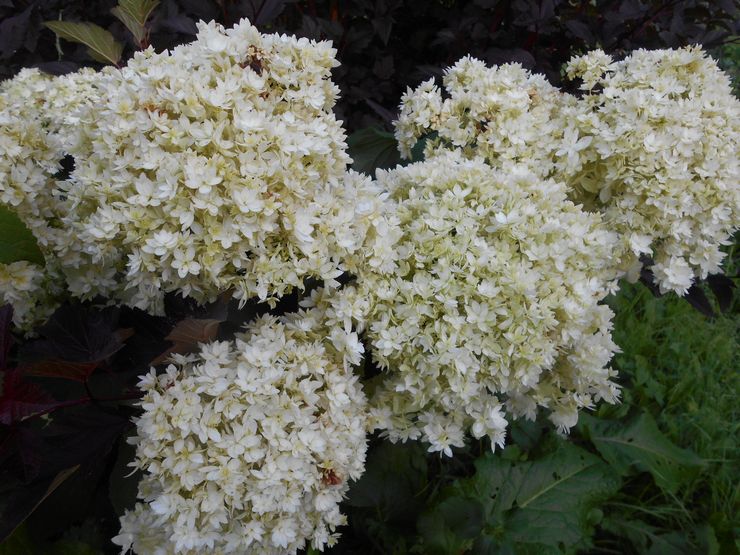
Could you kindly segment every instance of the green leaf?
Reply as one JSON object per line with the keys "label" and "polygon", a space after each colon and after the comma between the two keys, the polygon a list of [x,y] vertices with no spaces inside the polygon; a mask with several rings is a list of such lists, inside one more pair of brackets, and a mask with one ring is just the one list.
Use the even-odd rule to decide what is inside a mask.
{"label": "green leaf", "polygon": [[132,17],[140,26],[144,26],[151,13],[159,4],[159,0],[119,0],[118,8]]}
{"label": "green leaf", "polygon": [[419,495],[427,484],[427,467],[424,449],[417,443],[395,444],[383,442],[369,452],[365,473],[358,481],[350,484],[347,502],[349,506],[369,508],[389,519],[414,520],[424,504],[424,498]]}
{"label": "green leaf", "polygon": [[56,21],[47,21],[43,24],[61,38],[86,45],[90,56],[103,63],[118,64],[122,55],[123,45],[115,40],[111,33],[97,25],[91,23]]}
{"label": "green leaf", "polygon": [[0,206],[0,263],[7,264],[24,260],[44,266],[44,258],[32,233],[18,217],[4,206]]}
{"label": "green leaf", "polygon": [[0,543],[0,555],[36,554],[36,550],[32,539],[25,524],[21,524],[10,536]]}
{"label": "green leaf", "polygon": [[668,492],[674,492],[691,473],[691,467],[703,466],[704,461],[696,454],[673,444],[661,433],[652,417],[647,413],[643,413],[626,423],[619,421],[606,421],[583,415],[581,426],[599,452],[619,474],[626,475],[634,468],[650,473],[659,487]]}
{"label": "green leaf", "polygon": [[[587,545],[593,528],[589,513],[593,507],[618,490],[620,482],[608,465],[595,456],[569,443],[563,443],[557,450],[538,460],[527,462],[509,462],[492,453],[476,461],[476,476],[459,485],[463,490],[483,501],[487,516],[486,534],[502,543],[531,544],[554,547],[561,544],[567,547]],[[545,548],[532,546],[535,552],[546,553]]]}
{"label": "green leaf", "polygon": [[472,498],[458,497],[449,497],[420,516],[417,523],[417,527],[424,540],[424,545],[427,553],[445,555],[451,553],[460,553],[471,546],[474,539],[478,537],[484,524],[484,508],[478,500]]}
{"label": "green leaf", "polygon": [[356,171],[373,176],[376,169],[385,169],[394,167],[402,162],[397,147],[397,142],[393,134],[375,127],[370,127],[356,132],[349,136],[347,141],[349,153],[353,160],[352,168]]}
{"label": "green leaf", "polygon": [[117,6],[111,9],[111,13],[124,24],[131,33],[137,43],[141,44],[146,37],[146,30],[145,26],[141,24],[128,12],[124,10],[119,6]]}

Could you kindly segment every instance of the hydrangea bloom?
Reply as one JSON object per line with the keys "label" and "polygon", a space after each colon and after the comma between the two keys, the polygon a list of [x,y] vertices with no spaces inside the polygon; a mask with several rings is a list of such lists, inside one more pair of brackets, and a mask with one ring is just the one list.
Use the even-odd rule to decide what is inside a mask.
{"label": "hydrangea bloom", "polygon": [[430,79],[414,90],[409,89],[402,97],[399,117],[395,124],[395,133],[402,155],[409,157],[413,146],[420,139],[427,137],[425,149],[427,155],[438,149],[460,149],[470,157],[483,156],[491,166],[502,168],[525,165],[532,171],[543,177],[548,177],[558,170],[566,169],[573,161],[570,151],[584,148],[586,142],[579,138],[572,117],[579,107],[576,98],[560,91],[547,82],[544,76],[531,73],[515,63],[487,68],[484,62],[468,56],[463,58],[444,72],[443,91]]}
{"label": "hydrangea bloom", "polygon": [[533,418],[539,407],[549,409],[551,420],[564,432],[576,423],[578,408],[590,407],[601,398],[613,403],[619,393],[607,364],[616,348],[610,337],[611,309],[598,303],[615,284],[610,257],[616,237],[604,229],[599,215],[585,212],[568,200],[566,184],[542,179],[523,167],[512,167],[507,171],[493,169],[480,158],[467,159],[458,152],[440,152],[427,160],[387,172],[378,172],[378,181],[390,192],[391,212],[397,216],[395,268],[382,271],[367,269],[359,273],[356,285],[329,296],[316,292],[306,306],[327,306],[327,323],[341,328],[354,321],[365,332],[374,361],[390,372],[376,387],[370,401],[374,425],[385,430],[393,441],[420,437],[431,444],[431,449],[451,456],[451,447],[461,445],[468,430],[475,437],[489,436],[493,445],[503,445],[508,416]]}
{"label": "hydrangea bloom", "polygon": [[95,98],[94,80],[97,74],[88,68],[73,74],[55,78],[41,73],[35,69],[24,69],[12,79],[0,83],[0,202],[16,213],[33,232],[48,261],[46,268],[25,262],[0,265],[0,294],[4,301],[15,305],[14,320],[17,325],[27,327],[47,316],[56,306],[56,297],[63,283],[58,263],[50,254],[60,239],[68,241],[68,231],[61,224],[63,196],[56,186],[56,176],[62,168],[61,162],[70,146],[73,126],[77,124],[72,113]]}
{"label": "hydrangea bloom", "polygon": [[[26,150],[5,156],[17,173],[25,156],[39,175],[29,186],[6,187],[2,201],[13,205],[58,265],[71,294],[84,298],[100,296],[161,314],[165,292],[178,291],[199,301],[211,300],[222,290],[233,289],[237,297],[272,301],[311,276],[329,285],[351,265],[375,219],[379,192],[356,174],[348,173],[345,134],[331,110],[338,92],[330,77],[335,51],[328,43],[277,35],[262,35],[245,20],[231,29],[201,22],[197,41],[160,54],[150,49],[135,56],[124,68],[81,73],[101,102],[45,103],[43,111],[64,124],[63,141],[54,139],[57,128],[33,114],[19,114],[17,124],[29,120],[35,133]],[[7,96],[37,99],[50,89],[60,89],[63,78],[49,78],[33,73],[12,83]],[[65,153],[75,157],[75,169],[64,183],[51,179]],[[36,215],[20,205],[36,206]],[[9,149],[17,140],[9,133]],[[79,94],[71,90],[59,98]]]}
{"label": "hydrangea bloom", "polygon": [[337,508],[351,480],[363,473],[366,448],[366,399],[350,368],[361,358],[362,348],[355,333],[325,329],[318,309],[277,319],[267,315],[253,323],[233,341],[205,344],[196,355],[178,356],[164,374],[149,373],[139,383],[145,393],[142,416],[136,420],[137,467],[145,472],[138,489],[142,502],[122,517],[122,533],[113,540],[127,550],[131,545],[138,555],[161,554],[235,553],[276,554],[294,553],[309,544],[319,549],[336,542],[335,528],[346,521]]}
{"label": "hydrangea bloom", "polygon": [[582,101],[587,110],[576,120],[580,134],[592,140],[583,152],[581,168],[568,177],[576,201],[604,212],[605,219],[622,237],[622,266],[634,265],[641,254],[652,255],[655,261],[653,271],[661,290],[684,294],[695,278],[718,272],[724,255],[719,249],[740,225],[740,175],[738,157],[740,138],[740,101],[733,96],[728,78],[698,46],[675,50],[637,51],[618,63],[600,50],[572,59],[567,68],[570,77],[582,77],[585,95]]}
{"label": "hydrangea bloom", "polygon": [[8,264],[0,264],[0,305],[7,303],[13,305],[13,321],[15,325],[28,330],[33,324],[43,320],[51,314],[56,306],[56,298],[60,293],[58,286],[40,266],[26,261],[19,261]]}

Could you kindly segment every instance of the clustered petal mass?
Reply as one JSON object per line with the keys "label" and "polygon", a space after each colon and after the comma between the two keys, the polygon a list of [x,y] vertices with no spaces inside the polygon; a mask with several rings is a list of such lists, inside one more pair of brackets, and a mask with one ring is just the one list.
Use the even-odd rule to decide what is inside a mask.
{"label": "clustered petal mass", "polygon": [[727,244],[740,222],[740,101],[733,95],[728,78],[699,47],[688,47],[678,50],[636,51],[618,63],[599,50],[572,60],[568,66],[569,76],[582,78],[584,114],[576,120],[580,134],[592,140],[582,156],[582,167],[568,177],[576,200],[601,210],[612,227],[622,235],[621,263],[625,266],[633,265],[642,254],[654,258],[653,272],[661,291],[685,294],[695,278],[719,272],[724,253],[719,248]]}
{"label": "clustered petal mass", "polygon": [[[19,128],[3,132],[1,144],[10,143],[2,163],[19,177],[0,189],[3,202],[13,205],[40,241],[55,276],[61,272],[70,294],[86,299],[102,296],[160,315],[165,292],[176,291],[204,303],[231,288],[237,298],[273,301],[311,277],[331,285],[351,264],[373,223],[378,192],[357,174],[347,173],[345,133],[331,111],[338,91],[330,79],[336,52],[328,43],[277,35],[262,35],[246,21],[227,31],[215,24],[201,24],[197,41],[159,54],[150,49],[136,55],[124,68],[82,73],[76,78],[51,78],[27,71],[4,87],[4,102],[29,103],[34,107],[13,117],[14,105],[3,111]],[[65,154],[74,157],[74,170],[66,181],[53,179]],[[42,99],[50,92],[75,101],[54,103]],[[34,123],[31,131],[22,129],[25,120]],[[9,149],[19,143],[25,149],[17,153]]]}
{"label": "clustered petal mass", "polygon": [[432,78],[413,90],[409,89],[402,97],[399,116],[395,124],[395,134],[402,155],[409,158],[414,144],[422,138],[426,138],[425,150],[427,154],[440,149],[460,149],[469,157],[483,156],[491,166],[506,169],[518,165],[525,165],[533,172],[544,177],[550,177],[561,160],[561,144],[571,140],[573,124],[569,122],[577,106],[576,98],[560,91],[549,83],[543,75],[533,74],[515,63],[489,67],[479,60],[466,56],[445,71],[442,88],[437,87]]}
{"label": "clustered petal mass", "polygon": [[466,57],[445,72],[443,91],[430,80],[403,95],[396,131],[402,154],[409,156],[414,143],[425,137],[427,155],[438,150],[460,149],[468,157],[483,156],[490,165],[503,168],[522,163],[539,175],[567,182],[571,199],[592,211],[599,211],[622,240],[614,255],[614,265],[633,277],[640,270],[642,254],[653,257],[652,271],[661,290],[685,294],[695,278],[718,272],[724,255],[720,249],[740,225],[740,171],[737,153],[740,145],[740,101],[733,96],[728,78],[699,47],[690,47],[674,50],[637,51],[618,63],[599,50],[572,59],[566,68],[569,77],[582,79],[582,97],[563,93],[516,63],[490,68],[481,61]]}
{"label": "clustered petal mass", "polygon": [[313,295],[312,304],[333,306],[329,316],[338,324],[349,319],[365,330],[373,359],[390,373],[370,398],[373,422],[394,440],[421,438],[431,444],[431,449],[451,455],[451,446],[462,446],[466,435],[491,438],[492,445],[503,446],[508,416],[533,418],[539,408],[548,409],[552,421],[564,432],[576,423],[578,408],[591,407],[599,400],[615,401],[619,392],[607,364],[616,348],[610,337],[611,310],[600,302],[615,286],[615,273],[609,261],[616,237],[603,226],[600,215],[586,213],[567,199],[566,185],[539,177],[522,166],[498,171],[479,158],[467,159],[455,151],[438,153],[424,161],[378,174],[378,181],[389,193],[398,226],[396,266],[384,272],[368,269],[359,273],[355,286],[333,296]]}
{"label": "clustered petal mass", "polygon": [[194,355],[178,356],[163,374],[149,373],[139,383],[145,394],[141,404],[144,414],[136,420],[136,467],[144,472],[139,487],[140,503],[122,517],[122,532],[113,540],[126,550],[132,547],[138,555],[163,554],[236,553],[273,554],[293,553],[309,544],[318,549],[336,542],[336,528],[346,522],[338,506],[348,488],[348,481],[363,474],[366,448],[366,399],[351,367],[358,362],[363,349],[355,333],[326,329],[317,309],[280,318],[264,315],[231,341],[207,343]]}
{"label": "clustered petal mass", "polygon": [[[42,251],[50,253],[59,242],[69,241],[69,231],[62,222],[64,197],[57,180],[63,170],[61,163],[70,148],[72,131],[78,123],[74,115],[76,110],[98,97],[94,85],[98,73],[88,69],[60,77],[52,77],[41,73],[36,69],[24,69],[12,79],[0,83],[0,202],[17,214],[32,231]],[[43,320],[53,312],[63,288],[61,260],[49,255],[45,268],[23,261],[0,265],[0,295],[3,301],[14,305],[14,323],[27,329]]]}
{"label": "clustered petal mass", "polygon": [[[611,339],[611,310],[601,302],[623,275],[633,275],[650,255],[659,288],[684,294],[694,279],[720,270],[721,248],[740,223],[737,149],[740,135],[740,108],[723,73],[699,48],[636,52],[618,63],[600,50],[572,59],[566,73],[582,80],[581,95],[566,94],[515,63],[492,68],[467,56],[446,71],[441,88],[429,80],[403,96],[395,132],[403,156],[423,139],[425,160],[367,177],[350,171],[344,131],[331,111],[339,90],[330,80],[336,52],[328,43],[260,33],[245,20],[230,29],[200,22],[197,40],[167,52],[141,51],[123,67],[52,77],[28,69],[0,85],[0,202],[17,214],[33,233],[46,260],[44,268],[24,260],[0,265],[0,300],[15,305],[15,323],[29,330],[67,296],[98,298],[162,314],[164,294],[174,291],[203,303],[228,290],[244,302],[255,297],[272,305],[287,293],[318,283],[294,314],[259,317],[232,340],[203,344],[194,355],[176,355],[164,373],[151,372],[141,378],[142,415],[136,419],[136,468],[142,472],[137,505],[123,516],[116,544],[141,554],[287,553],[334,544],[344,519],[338,508],[351,480],[363,473],[367,431],[379,430],[393,441],[419,439],[448,457],[471,435],[503,447],[509,421],[544,414],[564,433],[576,424],[579,410],[619,399],[609,362],[617,347]],[[367,382],[368,400],[356,375],[365,349],[382,374]]]}

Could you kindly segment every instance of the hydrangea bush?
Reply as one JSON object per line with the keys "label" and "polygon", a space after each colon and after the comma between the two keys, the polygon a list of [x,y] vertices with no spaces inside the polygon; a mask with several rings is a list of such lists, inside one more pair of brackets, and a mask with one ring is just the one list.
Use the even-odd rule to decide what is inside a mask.
{"label": "hydrangea bush", "polygon": [[432,79],[405,93],[401,100],[399,116],[395,124],[395,134],[401,154],[408,159],[411,155],[411,150],[420,139],[426,138],[425,154],[441,149],[461,149],[468,157],[483,156],[490,165],[507,170],[514,165],[523,165],[541,177],[552,177],[557,166],[569,163],[561,145],[569,143],[577,131],[572,117],[577,108],[577,99],[551,85],[543,75],[531,73],[516,63],[487,67],[484,62],[468,56],[460,60],[444,72],[442,89]]}
{"label": "hydrangea bush", "polygon": [[[503,447],[511,420],[545,414],[562,434],[577,423],[579,410],[617,401],[620,391],[608,362],[618,349],[611,337],[611,311],[602,300],[650,254],[660,289],[684,294],[694,278],[720,270],[720,247],[738,226],[738,106],[721,71],[699,50],[637,52],[619,63],[598,51],[571,60],[567,74],[583,79],[582,95],[566,94],[515,63],[493,68],[466,56],[445,73],[442,90],[431,80],[404,95],[395,131],[401,153],[408,157],[415,142],[426,140],[423,160],[369,177],[351,172],[343,128],[331,111],[339,91],[330,79],[336,52],[328,43],[260,33],[245,20],[231,29],[201,22],[195,42],[159,53],[147,48],[123,66],[53,78],[28,69],[0,87],[0,202],[12,209],[32,232],[46,260],[44,268],[22,260],[0,265],[0,294],[16,307],[16,323],[30,329],[68,296],[125,305],[161,316],[166,293],[175,293],[205,304],[227,291],[244,305],[252,299],[273,307],[288,294],[311,289],[297,312],[254,318],[234,338],[201,343],[192,354],[175,354],[163,374],[154,369],[141,378],[134,467],[142,473],[136,506],[124,514],[115,544],[138,553],[290,553],[334,544],[345,520],[338,508],[349,485],[363,473],[367,434],[377,429],[392,441],[423,440],[430,450],[450,457],[469,437],[489,439],[491,448]],[[362,382],[363,365],[380,371]]]}
{"label": "hydrangea bush", "polygon": [[[79,122],[75,115],[76,110],[98,98],[95,84],[97,73],[88,69],[56,78],[43,74],[36,69],[24,69],[15,78],[0,83],[0,202],[13,210],[32,231],[41,250],[49,254],[45,268],[23,261],[0,265],[0,289],[4,302],[13,303],[15,324],[28,328],[49,316],[53,311],[64,288],[62,274],[63,259],[58,257],[54,251],[58,245],[70,242],[74,237],[62,220],[66,215],[64,194],[57,179],[63,169],[61,163],[72,146],[72,135]],[[75,272],[96,271],[81,265]]]}

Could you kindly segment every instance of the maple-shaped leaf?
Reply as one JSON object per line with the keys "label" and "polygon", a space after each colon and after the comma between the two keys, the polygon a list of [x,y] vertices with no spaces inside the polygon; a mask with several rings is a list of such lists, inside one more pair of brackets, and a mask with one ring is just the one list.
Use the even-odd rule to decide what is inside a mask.
{"label": "maple-shaped leaf", "polygon": [[131,336],[131,331],[118,329],[118,310],[114,308],[98,310],[78,305],[67,305],[58,309],[39,331],[43,338],[29,343],[22,348],[21,357],[22,361],[21,368],[26,374],[67,379],[84,382],[99,365],[123,347],[126,339]]}
{"label": "maple-shaped leaf", "polygon": [[214,319],[205,319],[187,318],[177,323],[166,339],[172,342],[172,346],[155,358],[150,364],[157,365],[165,362],[170,355],[175,354],[186,354],[195,351],[199,344],[212,341],[217,335],[219,330],[219,326],[222,320]]}
{"label": "maple-shaped leaf", "polygon": [[85,382],[97,367],[98,363],[87,363],[71,362],[51,359],[28,363],[22,366],[23,374],[41,377],[63,378],[74,381]]}
{"label": "maple-shaped leaf", "polygon": [[7,368],[9,352],[13,341],[11,333],[11,329],[13,314],[13,307],[9,304],[0,307],[0,370]]}
{"label": "maple-shaped leaf", "polygon": [[0,545],[19,526],[23,523],[29,515],[37,509],[39,505],[80,468],[79,464],[59,471],[52,477],[39,478],[28,484],[3,484],[0,493]]}
{"label": "maple-shaped leaf", "polygon": [[25,482],[29,482],[37,477],[44,462],[44,443],[39,426],[32,426],[30,422],[23,422],[7,427],[0,428],[0,470],[8,471]]}
{"label": "maple-shaped leaf", "polygon": [[7,425],[54,407],[59,403],[37,385],[24,380],[21,373],[18,369],[6,369],[3,373],[3,389],[0,398],[0,423]]}

